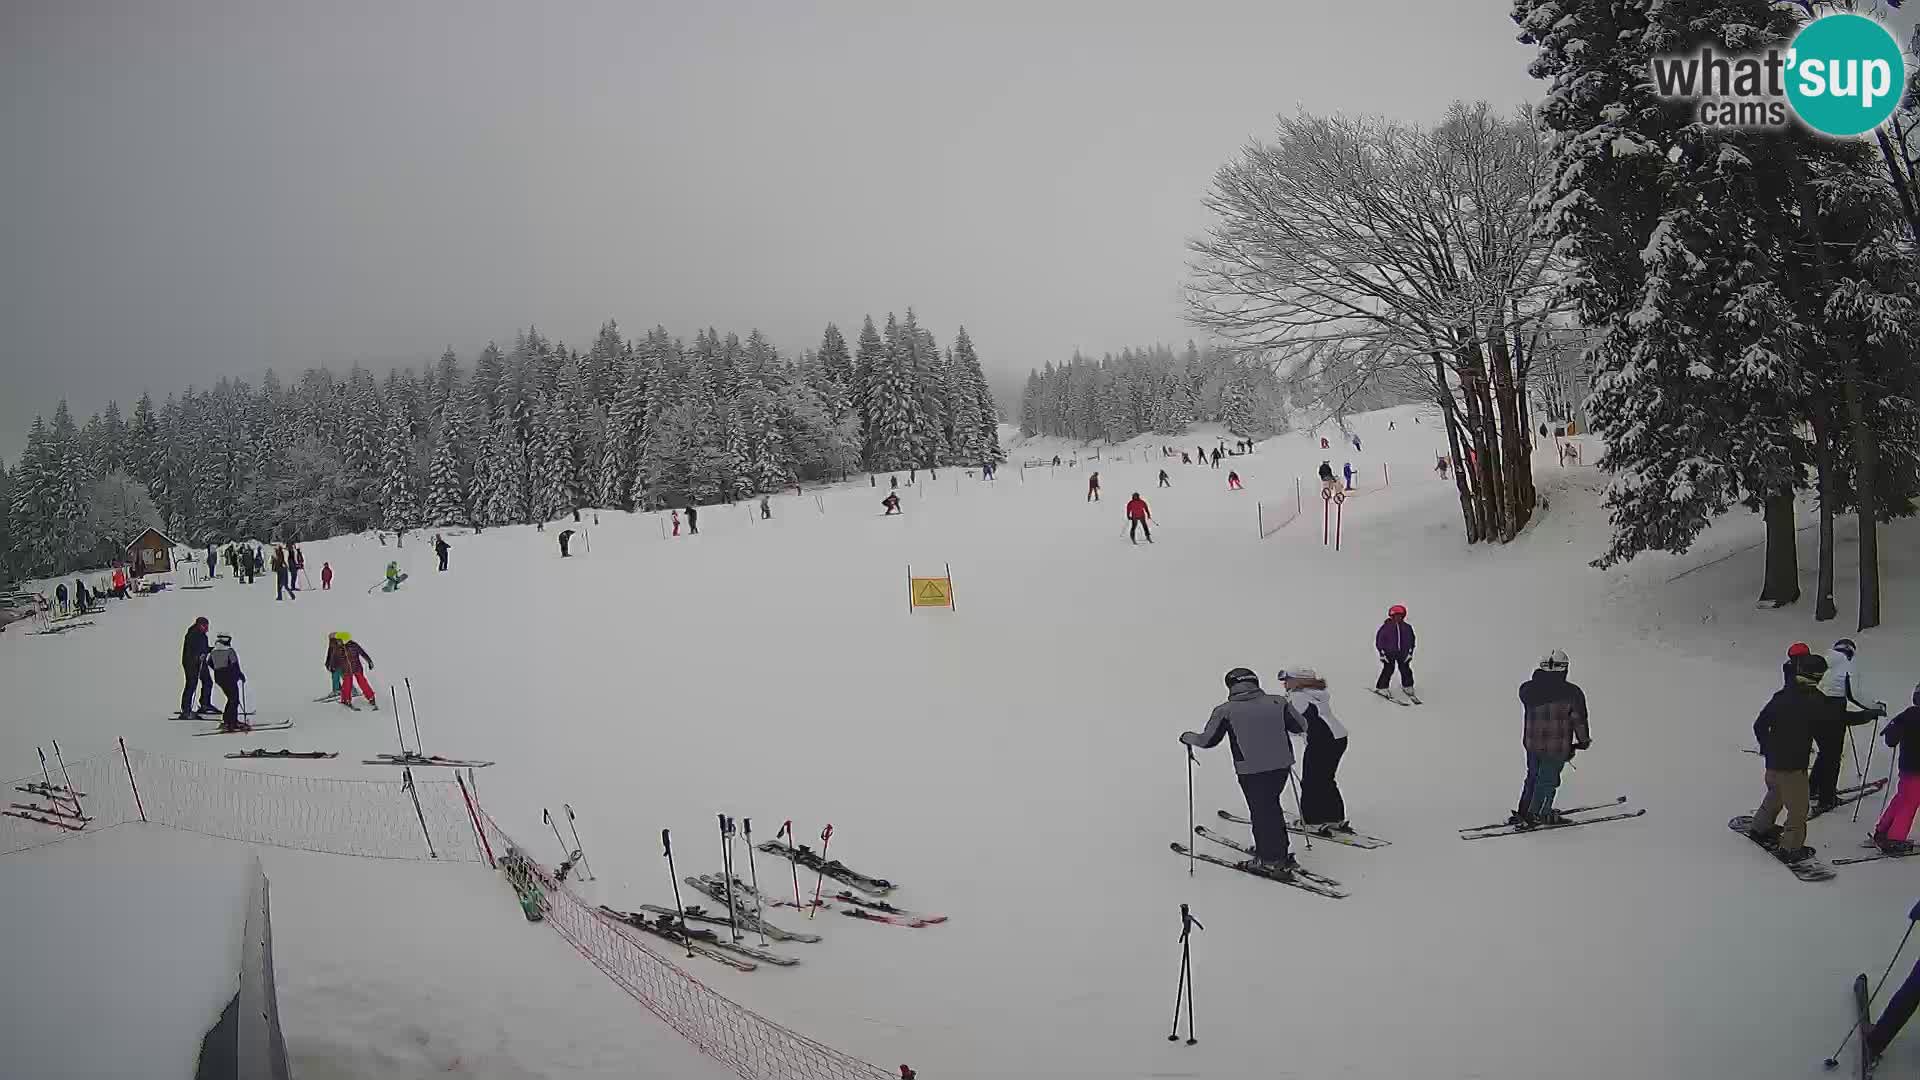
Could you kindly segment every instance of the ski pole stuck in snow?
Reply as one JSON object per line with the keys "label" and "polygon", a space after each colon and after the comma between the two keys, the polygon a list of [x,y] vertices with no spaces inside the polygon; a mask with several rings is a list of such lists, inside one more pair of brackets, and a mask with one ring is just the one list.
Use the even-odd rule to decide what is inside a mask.
{"label": "ski pole stuck in snow", "polygon": [[681,899],[679,884],[679,878],[675,869],[670,838],[670,830],[663,828],[661,835],[664,856],[667,862],[675,900],[675,908],[678,916],[677,923],[681,931],[682,941],[686,949],[687,958],[691,958],[695,955],[692,949],[690,935],[686,928],[685,909]]}
{"label": "ski pole stuck in snow", "polygon": [[596,880],[589,863],[584,854],[584,848],[579,839],[575,815],[571,808],[570,804],[563,803],[563,810],[569,822],[570,829],[574,842],[574,850],[580,853],[582,869],[588,881]]}
{"label": "ski pole stuck in snow", "polygon": [[1178,1041],[1179,1019],[1183,997],[1186,1005],[1188,1033],[1186,1045],[1194,1045],[1198,1042],[1194,1032],[1193,1014],[1194,1010],[1191,979],[1190,944],[1192,930],[1206,928],[1191,914],[1189,904],[1181,903],[1180,908],[1182,928],[1179,940],[1182,954],[1172,1025],[1167,1041]]}

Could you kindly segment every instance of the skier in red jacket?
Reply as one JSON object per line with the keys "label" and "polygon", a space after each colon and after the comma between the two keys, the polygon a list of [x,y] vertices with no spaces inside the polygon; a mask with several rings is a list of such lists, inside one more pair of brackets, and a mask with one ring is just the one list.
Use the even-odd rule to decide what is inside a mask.
{"label": "skier in red jacket", "polygon": [[1130,522],[1129,533],[1130,541],[1137,545],[1138,541],[1135,535],[1136,530],[1144,531],[1148,543],[1153,543],[1150,527],[1151,514],[1147,504],[1139,492],[1134,492],[1126,507],[1126,514]]}

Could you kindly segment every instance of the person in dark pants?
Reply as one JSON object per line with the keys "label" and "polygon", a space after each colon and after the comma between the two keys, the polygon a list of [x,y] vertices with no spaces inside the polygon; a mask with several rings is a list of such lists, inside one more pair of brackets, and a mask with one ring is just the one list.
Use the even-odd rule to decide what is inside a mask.
{"label": "person in dark pants", "polygon": [[558,536],[558,540],[560,551],[560,555],[563,559],[570,556],[568,550],[571,537],[575,530],[567,529],[561,531]]}
{"label": "person in dark pants", "polygon": [[1306,725],[1307,741],[1299,782],[1300,811],[1304,825],[1324,835],[1353,832],[1336,778],[1338,766],[1348,747],[1348,732],[1333,714],[1326,682],[1310,667],[1280,672],[1290,706]]}
{"label": "person in dark pants", "polygon": [[1390,698],[1389,681],[1395,669],[1399,671],[1402,690],[1410,700],[1415,698],[1414,683],[1410,662],[1416,643],[1415,631],[1406,621],[1407,608],[1396,603],[1389,608],[1388,616],[1376,633],[1376,650],[1382,662],[1382,667],[1374,688],[1377,694]]}
{"label": "person in dark pants", "polygon": [[441,535],[435,534],[433,544],[438,560],[438,572],[445,572],[448,568],[448,560],[450,547]]}
{"label": "person in dark pants", "polygon": [[1160,469],[1158,476],[1158,486],[1164,488],[1171,486],[1168,472],[1164,469]]}
{"label": "person in dark pants", "polygon": [[271,559],[271,567],[274,573],[276,582],[276,601],[283,599],[287,591],[288,577],[288,569],[287,562],[283,549],[276,546]]}
{"label": "person in dark pants", "polygon": [[[1912,971],[1889,999],[1879,1018],[1869,1025],[1865,1043],[1870,1064],[1881,1056],[1920,1004],[1920,961],[1917,961]],[[1920,916],[1920,906],[1917,906],[1910,916]]]}
{"label": "person in dark pants", "polygon": [[1137,545],[1136,532],[1144,529],[1148,544],[1153,544],[1150,527],[1151,515],[1147,504],[1138,492],[1134,492],[1126,507],[1126,515],[1129,520],[1129,540]]}
{"label": "person in dark pants", "polygon": [[770,500],[768,495],[763,495],[759,502],[760,515],[762,520],[769,520],[771,516]]}
{"label": "person in dark pants", "polygon": [[1829,704],[1829,714],[1814,729],[1814,739],[1818,754],[1809,775],[1810,797],[1815,813],[1831,809],[1839,804],[1838,786],[1843,752],[1847,742],[1846,728],[1871,722],[1885,714],[1883,709],[1868,706],[1858,700],[1855,694],[1854,661],[1857,647],[1852,639],[1841,638],[1823,658],[1828,666],[1817,688]]}
{"label": "person in dark pants", "polygon": [[234,731],[246,730],[240,718],[240,688],[245,678],[232,643],[231,635],[223,634],[217,636],[215,648],[208,653],[208,665],[212,671],[214,680],[220,687],[226,699],[221,730]]}
{"label": "person in dark pants", "polygon": [[1202,731],[1182,733],[1179,740],[1189,747],[1210,748],[1227,738],[1233,755],[1237,777],[1248,805],[1256,855],[1244,865],[1256,871],[1283,874],[1298,865],[1289,851],[1286,821],[1280,802],[1294,762],[1290,733],[1305,733],[1305,724],[1283,698],[1264,693],[1253,670],[1238,666],[1224,675],[1229,699],[1214,709]]}
{"label": "person in dark pants", "polygon": [[1588,706],[1582,689],[1568,680],[1569,662],[1566,654],[1556,648],[1540,661],[1531,678],[1520,686],[1518,695],[1523,705],[1523,740],[1527,769],[1517,809],[1507,820],[1522,830],[1548,825],[1564,825],[1568,820],[1552,807],[1563,770],[1577,751],[1591,748]]}
{"label": "person in dark pants", "polygon": [[697,508],[690,505],[685,510],[687,524],[690,535],[698,535],[697,518]]}
{"label": "person in dark pants", "polygon": [[216,711],[211,701],[213,682],[207,667],[207,659],[210,649],[208,635],[209,621],[205,616],[198,618],[189,628],[184,637],[182,662],[185,680],[178,713],[183,717],[193,716],[192,703],[195,686],[199,685],[200,713],[211,713]]}

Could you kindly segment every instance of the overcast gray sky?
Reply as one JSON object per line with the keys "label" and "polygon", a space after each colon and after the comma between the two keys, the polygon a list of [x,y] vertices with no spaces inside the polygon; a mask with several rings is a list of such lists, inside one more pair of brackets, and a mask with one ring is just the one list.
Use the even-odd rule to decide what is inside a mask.
{"label": "overcast gray sky", "polygon": [[0,0],[0,455],[15,458],[32,417],[66,396],[78,415],[229,374],[424,363],[450,342],[463,359],[527,323],[581,348],[607,316],[629,327],[763,329],[787,351],[813,344],[830,319],[852,333],[862,314],[913,307],[944,342],[964,322],[990,369],[1019,371],[1072,353],[1190,337],[1179,310],[1185,240],[1207,224],[1199,204],[1216,166],[1294,107],[1435,119],[1455,97],[1510,105],[1539,96],[1502,2],[1399,0],[1342,3],[986,2],[906,3],[372,2]]}

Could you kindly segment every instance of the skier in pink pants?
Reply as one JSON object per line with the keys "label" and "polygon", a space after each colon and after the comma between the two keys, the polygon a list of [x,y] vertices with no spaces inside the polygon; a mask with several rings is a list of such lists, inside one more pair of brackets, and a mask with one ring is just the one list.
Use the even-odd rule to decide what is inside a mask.
{"label": "skier in pink pants", "polygon": [[1889,854],[1908,854],[1915,848],[1908,837],[1920,805],[1920,686],[1916,686],[1912,698],[1912,705],[1890,721],[1884,733],[1885,742],[1898,748],[1900,782],[1892,799],[1872,833],[1872,843]]}

